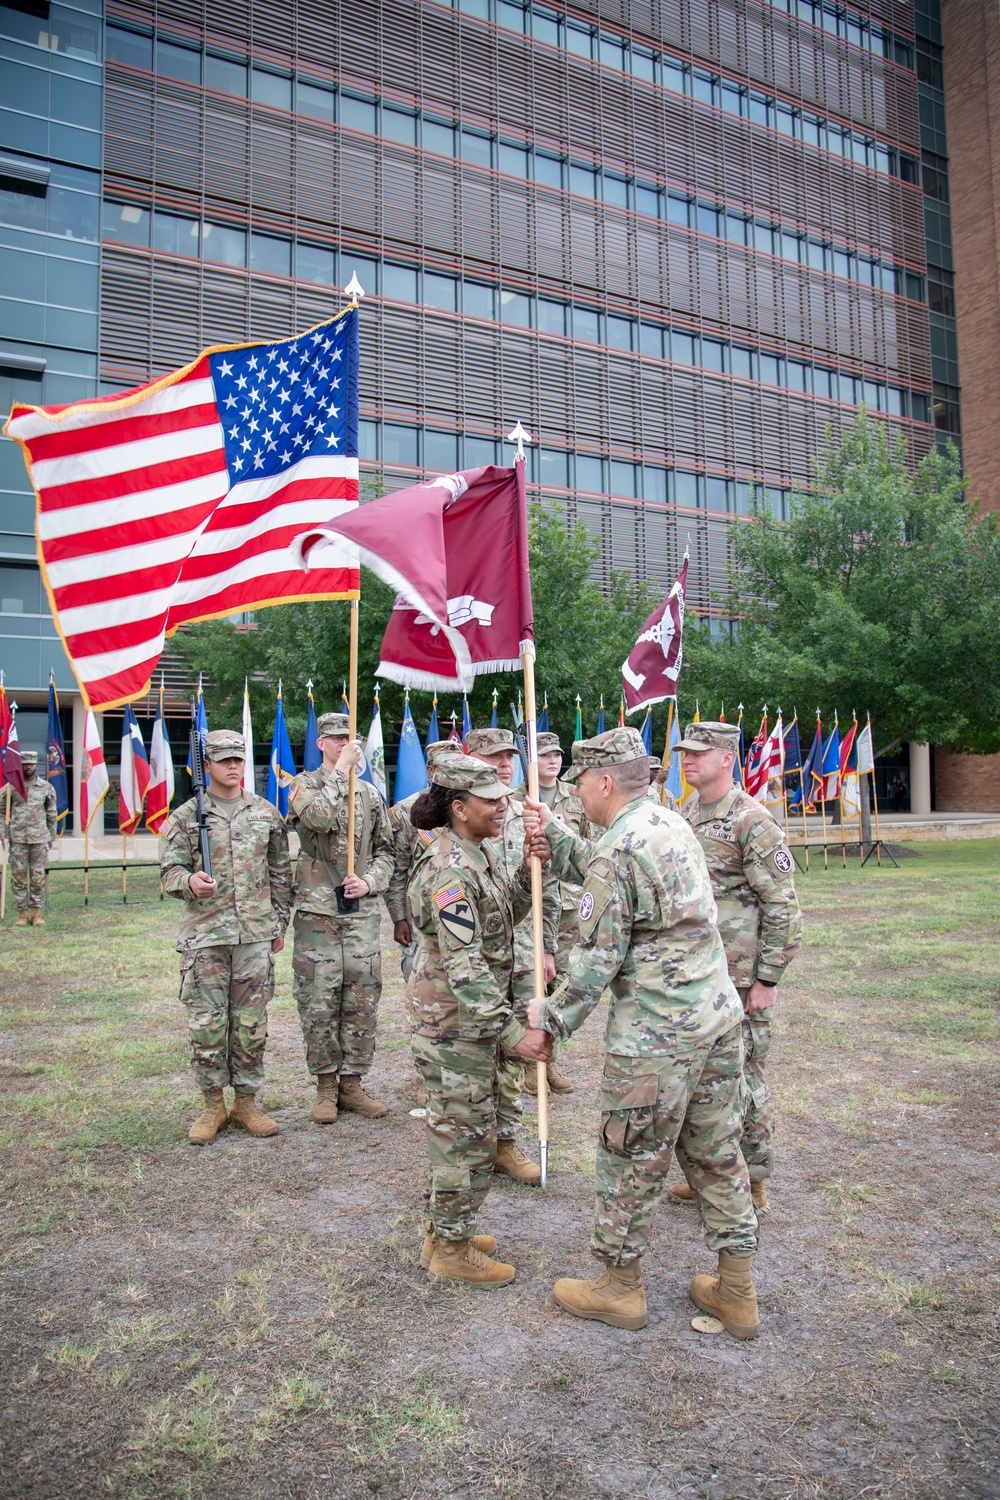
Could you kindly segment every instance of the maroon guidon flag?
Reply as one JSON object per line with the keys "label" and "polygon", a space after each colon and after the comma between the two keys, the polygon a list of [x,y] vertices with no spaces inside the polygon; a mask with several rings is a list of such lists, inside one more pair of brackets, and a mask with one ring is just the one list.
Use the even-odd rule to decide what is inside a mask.
{"label": "maroon guidon flag", "polygon": [[676,696],[678,679],[682,663],[682,634],[689,560],[686,550],[682,568],[668,596],[647,620],[622,669],[626,711],[630,713]]}
{"label": "maroon guidon flag", "polygon": [[327,547],[343,550],[345,541],[356,549],[360,560],[398,592],[383,640],[377,675],[411,688],[470,691],[478,674],[518,669],[524,649],[533,650],[533,618],[528,556],[524,462],[510,468],[493,466],[442,476],[382,497],[305,533],[297,544],[305,569],[324,568]]}

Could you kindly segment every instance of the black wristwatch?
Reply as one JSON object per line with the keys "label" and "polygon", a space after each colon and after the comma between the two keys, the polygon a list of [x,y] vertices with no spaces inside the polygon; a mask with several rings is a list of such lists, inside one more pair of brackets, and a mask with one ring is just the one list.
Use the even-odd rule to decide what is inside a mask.
{"label": "black wristwatch", "polygon": [[760,979],[754,981],[769,988],[773,988],[777,987],[777,981],[771,981]]}

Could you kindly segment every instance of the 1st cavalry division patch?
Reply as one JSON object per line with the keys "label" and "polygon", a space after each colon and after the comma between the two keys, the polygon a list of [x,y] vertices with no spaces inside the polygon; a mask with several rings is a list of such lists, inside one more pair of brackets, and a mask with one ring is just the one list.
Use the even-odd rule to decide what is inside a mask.
{"label": "1st cavalry division patch", "polygon": [[452,938],[463,944],[469,944],[477,934],[477,924],[475,914],[460,883],[456,882],[434,894],[434,900],[441,913],[440,920],[441,924]]}

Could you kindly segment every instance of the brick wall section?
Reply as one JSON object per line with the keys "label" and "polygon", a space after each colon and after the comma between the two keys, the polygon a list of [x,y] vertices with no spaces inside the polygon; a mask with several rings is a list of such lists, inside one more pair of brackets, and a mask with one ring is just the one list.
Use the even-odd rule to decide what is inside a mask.
{"label": "brick wall section", "polygon": [[955,260],[957,333],[960,367],[964,462],[972,493],[984,508],[1000,511],[1000,361],[996,355],[1000,345],[1000,7],[992,0],[944,0],[942,11],[952,224]]}
{"label": "brick wall section", "polygon": [[956,754],[936,748],[934,754],[934,776],[935,810],[939,812],[955,812],[1000,813],[1000,755],[978,755]]}

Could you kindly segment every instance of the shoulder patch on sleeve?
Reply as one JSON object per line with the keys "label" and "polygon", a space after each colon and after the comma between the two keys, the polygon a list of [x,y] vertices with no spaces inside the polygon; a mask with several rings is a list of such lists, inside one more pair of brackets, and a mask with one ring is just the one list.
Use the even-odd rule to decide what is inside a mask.
{"label": "shoulder patch on sleeve", "polygon": [[785,875],[789,874],[793,868],[793,860],[791,855],[784,847],[778,847],[772,853],[771,858],[775,868],[780,874]]}
{"label": "shoulder patch on sleeve", "polygon": [[449,906],[466,900],[464,889],[460,882],[456,881],[436,892],[433,899],[440,910],[444,910]]}
{"label": "shoulder patch on sleeve", "polygon": [[295,810],[301,812],[309,805],[316,795],[315,789],[296,778],[289,787],[289,803],[295,805]]}
{"label": "shoulder patch on sleeve", "polygon": [[159,837],[165,839],[169,838],[176,825],[173,817],[169,817],[162,826]]}
{"label": "shoulder patch on sleeve", "polygon": [[588,940],[602,917],[613,895],[613,887],[599,876],[590,874],[584,884],[578,909],[579,934],[582,941]]}

